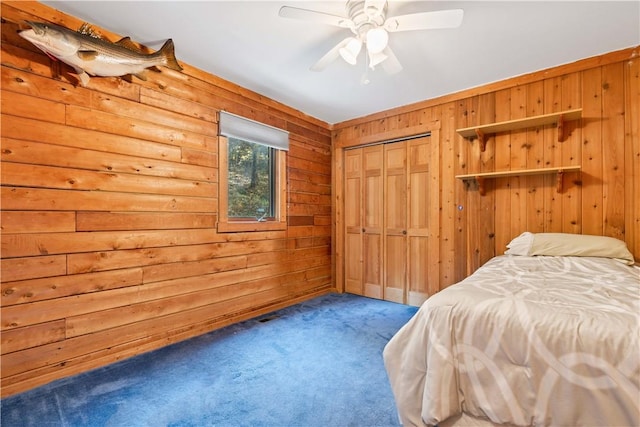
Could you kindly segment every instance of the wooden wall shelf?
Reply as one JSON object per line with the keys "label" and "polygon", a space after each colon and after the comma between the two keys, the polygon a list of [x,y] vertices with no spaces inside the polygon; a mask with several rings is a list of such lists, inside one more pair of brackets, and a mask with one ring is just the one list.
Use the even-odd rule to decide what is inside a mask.
{"label": "wooden wall shelf", "polygon": [[457,129],[457,131],[462,137],[471,139],[478,138],[481,151],[485,151],[487,135],[503,132],[553,124],[557,125],[558,133],[558,141],[563,141],[565,137],[564,126],[564,121],[579,120],[582,116],[582,108],[529,117],[501,122],[493,123],[465,128]]}
{"label": "wooden wall shelf", "polygon": [[473,179],[477,181],[478,185],[478,190],[480,195],[485,195],[484,181],[485,179],[506,177],[547,174],[557,174],[557,192],[561,194],[563,187],[563,177],[565,172],[580,172],[581,166],[577,166],[573,166],[549,168],[514,170],[481,173],[461,175],[456,175],[456,178],[464,180],[469,180]]}

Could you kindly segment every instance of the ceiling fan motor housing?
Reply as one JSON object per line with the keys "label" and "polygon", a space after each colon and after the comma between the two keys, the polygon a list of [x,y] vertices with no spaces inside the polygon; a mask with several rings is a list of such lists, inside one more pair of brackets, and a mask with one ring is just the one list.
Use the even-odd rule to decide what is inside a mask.
{"label": "ceiling fan motor housing", "polygon": [[365,41],[365,35],[369,30],[382,26],[385,22],[388,4],[386,0],[382,1],[348,0],[346,4],[346,11],[349,18],[355,25],[351,30],[355,34],[363,41]]}

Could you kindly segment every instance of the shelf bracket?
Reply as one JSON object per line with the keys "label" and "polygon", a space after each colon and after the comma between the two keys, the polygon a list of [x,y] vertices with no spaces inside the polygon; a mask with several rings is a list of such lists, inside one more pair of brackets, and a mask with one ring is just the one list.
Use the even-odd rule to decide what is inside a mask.
{"label": "shelf bracket", "polygon": [[562,193],[563,189],[563,177],[564,173],[563,170],[559,170],[557,173],[556,186],[557,193]]}
{"label": "shelf bracket", "polygon": [[478,191],[481,196],[483,196],[487,193],[486,192],[484,185],[485,178],[481,176],[476,176],[475,179],[477,183],[478,187]]}
{"label": "shelf bracket", "polygon": [[484,152],[486,148],[486,137],[484,133],[481,129],[477,128],[475,130],[476,135],[478,139],[480,151]]}
{"label": "shelf bracket", "polygon": [[564,121],[564,115],[560,114],[558,118],[557,125],[557,134],[558,142],[562,142],[564,139],[564,128],[565,130]]}

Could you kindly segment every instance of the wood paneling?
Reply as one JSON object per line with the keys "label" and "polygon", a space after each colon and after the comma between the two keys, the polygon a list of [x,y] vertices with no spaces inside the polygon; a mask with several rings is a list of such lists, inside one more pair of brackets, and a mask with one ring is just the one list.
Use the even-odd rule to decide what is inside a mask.
{"label": "wood paneling", "polygon": [[[333,287],[331,264],[331,140],[330,125],[185,64],[183,73],[166,69],[148,74],[148,80],[92,77],[87,88],[78,86],[74,73],[68,66],[53,61],[16,33],[25,20],[56,22],[77,29],[83,22],[36,2],[2,2],[1,130],[2,228],[2,317],[1,332],[2,396],[10,395],[56,379],[129,357],[330,291]],[[287,164],[288,229],[280,231],[218,234],[218,163],[217,112],[222,109],[290,131],[291,141]],[[120,36],[98,30],[113,41]]]}
{"label": "wood paneling", "polygon": [[[624,240],[636,258],[640,261],[640,191],[639,92],[640,46],[619,51],[422,102],[335,124],[333,128],[334,174],[342,172],[341,158],[343,149],[385,140],[388,136],[399,137],[412,135],[430,128],[440,129],[437,137],[432,133],[438,151],[432,155],[429,168],[440,168],[430,176],[436,181],[427,190],[439,189],[439,199],[431,198],[429,210],[439,207],[440,222],[437,230],[429,230],[430,236],[437,236],[440,245],[429,249],[440,251],[429,268],[429,294],[461,280],[495,255],[503,254],[507,243],[523,231],[580,233],[611,236]],[[559,143],[555,127],[549,125],[498,133],[487,138],[486,150],[482,153],[476,140],[469,141],[456,133],[456,129],[562,111],[583,108],[582,119],[565,123],[566,137]],[[481,196],[474,181],[456,180],[453,176],[483,172],[582,165],[582,172],[566,174],[563,192],[557,193],[555,175],[504,177],[485,181],[486,194]],[[336,284],[341,290],[344,255],[341,251],[342,190],[336,182],[334,196],[336,220]],[[438,125],[428,125],[433,119]]]}

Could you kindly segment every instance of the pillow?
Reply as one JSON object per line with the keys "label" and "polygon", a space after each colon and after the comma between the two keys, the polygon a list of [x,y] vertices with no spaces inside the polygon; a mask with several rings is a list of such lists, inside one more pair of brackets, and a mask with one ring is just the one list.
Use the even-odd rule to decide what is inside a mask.
{"label": "pillow", "polygon": [[579,256],[602,257],[617,259],[629,265],[634,265],[634,258],[628,249],[625,242],[615,238],[603,236],[562,233],[538,233],[534,234],[526,232],[514,239],[507,245],[509,249],[504,254],[534,256],[538,255],[555,256]]}
{"label": "pillow", "polygon": [[524,232],[519,236],[513,239],[507,246],[508,249],[505,254],[526,256],[529,255],[529,251],[533,243],[534,234],[530,232]]}

